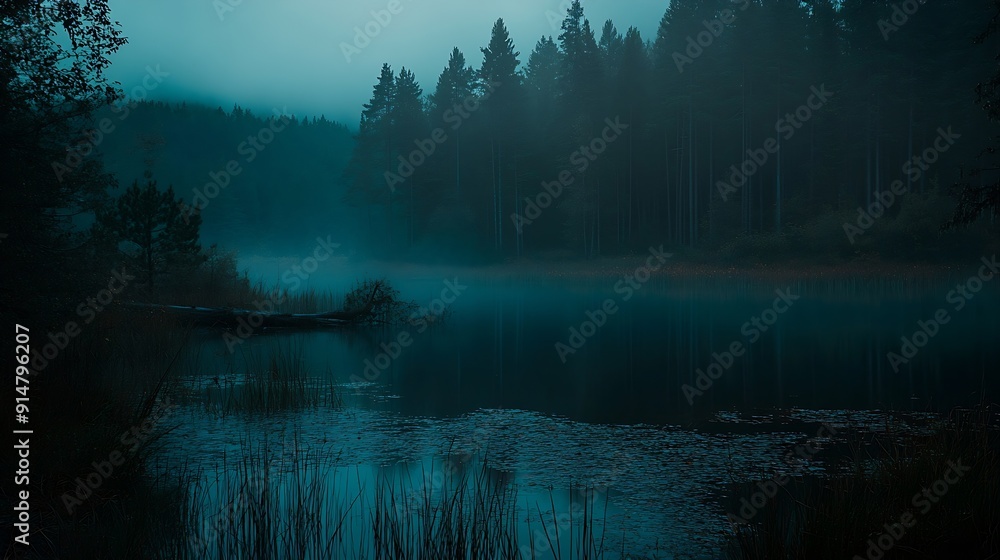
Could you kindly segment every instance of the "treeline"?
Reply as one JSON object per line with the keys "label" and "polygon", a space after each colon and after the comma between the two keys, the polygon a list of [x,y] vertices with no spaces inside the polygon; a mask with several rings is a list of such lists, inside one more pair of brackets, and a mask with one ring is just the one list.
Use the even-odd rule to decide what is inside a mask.
{"label": "treeline", "polygon": [[349,128],[322,118],[301,118],[280,112],[260,116],[238,106],[228,111],[196,105],[141,102],[127,112],[106,108],[93,115],[92,124],[96,129],[105,118],[116,127],[102,138],[99,147],[106,169],[114,174],[123,188],[150,173],[163,189],[171,185],[188,212],[199,209],[202,217],[201,237],[206,246],[215,243],[229,248],[252,249],[256,254],[298,252],[305,245],[311,245],[316,236],[351,234],[350,209],[344,207],[340,177],[355,143]]}
{"label": "treeline", "polygon": [[[346,173],[348,202],[363,210],[364,230],[386,253],[399,254],[433,247],[503,256],[566,253],[589,257],[645,249],[650,244],[738,253],[791,253],[919,255],[966,241],[962,234],[944,238],[937,230],[954,207],[947,188],[958,180],[962,165],[973,165],[989,134],[974,94],[975,84],[993,69],[992,53],[971,41],[989,20],[988,4],[958,0],[894,3],[883,0],[745,0],[672,0],[654,37],[645,37],[634,27],[621,31],[611,20],[593,28],[578,0],[568,10],[558,37],[542,37],[527,56],[516,49],[502,19],[496,22],[479,68],[472,68],[459,48],[453,51],[432,92],[424,92],[411,71],[384,65],[361,119],[357,143]],[[843,223],[857,223],[859,206],[867,206],[900,179],[908,189],[879,215],[878,224],[848,240]],[[937,137],[950,131],[948,150],[934,149]]]}

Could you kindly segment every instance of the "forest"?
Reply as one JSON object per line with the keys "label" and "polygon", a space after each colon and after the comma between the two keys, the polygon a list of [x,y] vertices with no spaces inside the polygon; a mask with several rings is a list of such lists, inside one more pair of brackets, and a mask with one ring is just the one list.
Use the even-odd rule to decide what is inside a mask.
{"label": "forest", "polygon": [[1000,223],[1000,0],[673,0],[657,3],[568,0],[480,2],[214,2],[139,3],[110,0],[0,0],[0,317],[14,376],[7,402],[16,443],[0,460],[14,491],[0,493],[7,559],[441,559],[995,559],[1000,551],[1000,345]]}
{"label": "forest", "polygon": [[[244,162],[238,146],[277,117],[187,104],[140,103],[103,146],[106,164],[120,178],[139,178],[148,166],[162,182],[178,186],[179,197],[204,210],[203,237],[230,247],[280,253],[273,232],[293,232],[305,237],[333,230],[356,239],[371,255],[416,260],[454,259],[481,262],[523,257],[589,258],[642,252],[651,244],[666,243],[690,259],[727,262],[772,262],[794,259],[906,261],[957,255],[973,240],[996,231],[995,215],[962,230],[940,228],[954,219],[958,198],[972,170],[990,165],[982,153],[993,142],[984,129],[974,86],[989,75],[994,63],[986,48],[971,41],[981,29],[954,0],[918,4],[921,17],[903,23],[888,3],[845,1],[740,3],[675,1],[669,6],[654,38],[607,20],[596,30],[578,2],[568,11],[558,37],[542,37],[527,55],[514,45],[502,20],[496,22],[477,68],[456,47],[432,87],[424,91],[417,76],[386,61],[356,128],[317,118],[291,118],[290,129],[261,151],[252,171],[221,190],[220,205],[196,198],[230,156]],[[974,177],[978,188],[995,178],[987,173]],[[907,33],[895,34],[893,21],[907,26]]]}
{"label": "forest", "polygon": [[[904,258],[956,248],[968,238],[938,231],[951,217],[953,188],[988,143],[973,87],[995,65],[988,51],[970,47],[978,28],[958,1],[919,3],[920,18],[900,22],[889,2],[709,2],[671,1],[654,37],[643,38],[636,28],[621,29],[610,20],[593,27],[578,1],[567,12],[558,37],[543,37],[525,55],[514,45],[502,20],[496,22],[479,68],[469,67],[461,50],[453,50],[433,89],[425,95],[411,71],[385,64],[362,115],[353,156],[344,178],[350,202],[367,209],[365,232],[386,252],[403,253],[427,243],[512,257],[562,252],[579,257],[622,254],[659,243],[727,258],[751,256],[770,260],[803,256]],[[879,236],[856,233],[860,214],[890,189],[899,192],[879,216]],[[946,150],[934,149],[941,133],[947,136]],[[893,22],[908,25],[906,34],[895,34]]]}

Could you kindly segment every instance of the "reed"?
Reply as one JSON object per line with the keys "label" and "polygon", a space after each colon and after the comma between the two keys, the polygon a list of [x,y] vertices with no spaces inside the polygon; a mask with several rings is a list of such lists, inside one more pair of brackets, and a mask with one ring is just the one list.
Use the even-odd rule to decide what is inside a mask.
{"label": "reed", "polygon": [[[446,460],[419,471],[424,483],[416,483],[407,476],[383,472],[368,480],[346,467],[335,468],[338,458],[332,453],[307,449],[295,434],[290,441],[242,441],[238,453],[224,455],[216,471],[189,484],[188,497],[182,510],[183,531],[171,530],[155,539],[159,547],[145,551],[146,557],[178,560],[195,559],[293,558],[304,559],[347,558],[383,560],[488,558],[501,560],[554,558],[559,560],[625,558],[626,554],[604,549],[603,528],[597,525],[596,502],[566,512],[546,511],[519,508],[517,489],[511,478],[491,468],[487,458],[467,458],[467,464],[457,468]],[[526,528],[538,527],[548,537],[524,541],[524,516],[535,519]],[[583,495],[594,489],[570,489]]]}
{"label": "reed", "polygon": [[205,392],[204,406],[207,411],[224,416],[239,413],[257,416],[324,406],[336,408],[342,406],[342,399],[330,375],[320,377],[312,375],[305,364],[302,346],[297,340],[285,341],[276,341],[266,346],[250,346],[246,349],[241,347],[239,353],[240,365],[238,369],[232,364],[224,375],[216,376],[213,384],[206,387]]}

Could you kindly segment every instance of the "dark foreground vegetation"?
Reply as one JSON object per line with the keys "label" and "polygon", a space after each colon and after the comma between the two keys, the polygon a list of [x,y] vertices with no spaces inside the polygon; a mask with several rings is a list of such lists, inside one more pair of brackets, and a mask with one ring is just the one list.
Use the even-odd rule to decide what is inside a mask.
{"label": "dark foreground vegetation", "polygon": [[[557,39],[542,39],[522,71],[502,20],[494,27],[483,67],[472,71],[455,51],[426,112],[412,73],[384,68],[353,145],[353,156],[321,170],[340,190],[335,197],[364,208],[363,230],[377,253],[391,255],[445,247],[494,259],[550,251],[584,257],[642,251],[650,244],[712,250],[729,259],[833,255],[846,259],[896,256],[933,261],[959,250],[981,255],[982,233],[995,234],[995,184],[958,173],[988,141],[970,91],[994,66],[987,53],[977,59],[963,50],[961,65],[948,54],[983,27],[957,0],[923,4],[926,22],[886,43],[871,25],[888,3],[818,2],[811,8],[777,2],[752,3],[712,49],[681,72],[673,56],[723,5],[674,2],[651,44],[632,29],[621,35],[609,21],[598,37],[575,2]],[[397,481],[387,480],[363,496],[339,496],[315,477],[270,480],[268,450],[248,447],[220,497],[232,510],[209,535],[204,532],[206,491],[184,464],[159,464],[160,444],[192,401],[219,415],[269,414],[295,407],[340,406],[336,387],[317,385],[291,351],[266,359],[247,354],[240,388],[221,382],[197,395],[185,394],[176,383],[177,359],[197,332],[149,315],[140,320],[119,302],[247,308],[274,293],[238,274],[233,256],[201,242],[202,219],[219,212],[209,229],[245,233],[258,222],[277,231],[291,218],[294,206],[269,204],[199,206],[189,199],[191,184],[156,163],[157,138],[142,141],[152,156],[115,178],[96,156],[67,160],[101,111],[121,97],[104,75],[111,55],[127,42],[103,1],[0,2],[0,114],[4,277],[0,298],[3,325],[24,324],[32,331],[31,426],[46,442],[32,449],[31,496],[35,508],[28,558],[220,558],[325,557],[347,544],[341,513],[357,507],[367,521],[353,553],[373,558],[534,557],[559,537],[525,541],[516,534],[515,489],[488,469],[488,458],[442,495],[419,494],[413,507]],[[957,550],[978,558],[996,554],[999,474],[993,410],[984,406],[977,418],[954,418],[930,436],[865,448],[847,475],[805,482],[754,523],[734,529],[734,554],[748,559],[867,554],[872,528],[900,521],[910,498],[960,460],[971,469],[884,557],[929,557]],[[898,178],[896,170],[950,124],[960,130],[964,143],[910,182],[908,195],[879,224],[884,234],[852,243],[844,227]],[[769,135],[774,123],[825,83],[838,94],[782,148],[786,157],[763,168],[733,195],[716,184],[729,178],[719,160],[738,164]],[[400,183],[385,175],[445,118],[442,112],[472,95],[484,104],[434,161]],[[537,224],[515,224],[543,183],[568,167],[573,186]],[[303,292],[282,302],[285,313],[357,309],[370,284],[344,296]],[[604,550],[593,508],[582,511],[570,533],[575,557],[623,557],[626,551]],[[570,157],[619,117],[629,126],[600,159],[579,169]],[[330,152],[347,143],[342,127],[321,121],[297,123],[302,144],[326,135]],[[386,291],[385,306],[361,322],[388,324],[412,309]],[[211,118],[222,126],[256,127],[255,117],[238,110]],[[978,100],[995,121],[997,79],[981,84]],[[170,121],[202,110],[148,106],[149,115]],[[785,40],[766,53],[753,48],[762,34]],[[14,493],[3,493],[3,523],[11,527]],[[949,217],[971,229],[940,234]],[[272,500],[279,483],[292,501]],[[956,206],[948,195],[952,184],[962,190]],[[694,189],[705,176],[715,189]],[[130,186],[113,196],[118,180]]]}

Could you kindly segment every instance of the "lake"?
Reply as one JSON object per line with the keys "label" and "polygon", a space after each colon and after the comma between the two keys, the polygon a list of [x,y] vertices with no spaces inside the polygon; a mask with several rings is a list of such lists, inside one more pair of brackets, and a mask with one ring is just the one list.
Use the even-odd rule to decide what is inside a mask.
{"label": "lake", "polygon": [[[902,274],[875,280],[802,275],[781,281],[781,273],[749,275],[634,275],[640,259],[623,260],[612,273],[551,275],[488,269],[342,267],[309,278],[307,287],[344,293],[358,276],[385,275],[407,299],[442,318],[390,326],[253,336],[229,350],[218,332],[200,331],[182,362],[182,422],[167,438],[162,457],[198,470],[201,483],[194,503],[203,516],[201,538],[211,542],[220,532],[211,525],[239,493],[237,481],[251,478],[239,458],[250,456],[261,463],[255,471],[277,503],[294,503],[302,487],[319,488],[328,498],[315,504],[322,525],[341,527],[320,539],[339,555],[376,550],[369,534],[379,488],[399,488],[392,501],[402,516],[418,509],[421,496],[445,497],[452,487],[477,484],[512,492],[496,511],[517,527],[519,547],[530,543],[536,557],[578,557],[590,544],[616,559],[622,551],[636,558],[720,558],[731,526],[727,514],[738,514],[733,486],[766,479],[777,473],[813,477],[836,469],[850,434],[883,429],[889,421],[902,432],[920,430],[931,418],[995,394],[1000,302],[995,284],[979,282],[980,291],[954,291],[976,273],[976,266],[935,277]],[[309,405],[290,404],[264,414],[227,408],[226,401],[246,390],[248,366],[265,373],[293,361],[300,374]],[[257,260],[252,272],[270,278],[287,263]]]}

